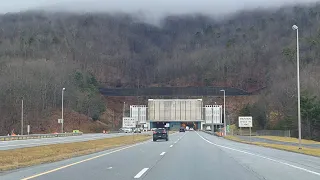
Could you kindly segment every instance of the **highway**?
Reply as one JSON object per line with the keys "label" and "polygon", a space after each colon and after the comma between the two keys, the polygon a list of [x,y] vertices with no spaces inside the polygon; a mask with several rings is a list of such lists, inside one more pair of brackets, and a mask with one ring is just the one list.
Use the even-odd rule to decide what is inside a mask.
{"label": "highway", "polygon": [[21,140],[5,141],[0,141],[0,150],[5,150],[21,148],[38,146],[45,145],[63,143],[67,143],[85,141],[99,139],[114,137],[127,135],[131,135],[130,134],[122,133],[106,134],[98,133],[96,134],[84,134],[80,136],[76,136],[58,137],[52,138],[32,139]]}
{"label": "highway", "polygon": [[152,142],[151,140],[134,145],[114,149],[53,163],[39,165],[16,170],[0,174],[0,180],[15,180],[20,179],[27,180],[31,179],[44,180],[66,180],[75,179],[80,180],[90,179],[127,180],[137,179],[150,180],[188,180],[201,179],[205,180],[210,179],[237,180],[299,180],[303,179],[310,180],[320,180],[320,158],[273,149],[234,142],[217,137],[201,132],[187,132],[185,133],[177,133],[170,135],[169,141]]}

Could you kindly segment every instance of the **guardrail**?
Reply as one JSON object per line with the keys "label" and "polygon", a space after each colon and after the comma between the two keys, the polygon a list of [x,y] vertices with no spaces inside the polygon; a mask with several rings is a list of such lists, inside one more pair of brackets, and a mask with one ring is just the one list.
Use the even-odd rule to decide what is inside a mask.
{"label": "guardrail", "polygon": [[291,131],[289,130],[257,130],[256,132],[258,136],[278,136],[287,137],[291,137]]}
{"label": "guardrail", "polygon": [[7,136],[0,136],[0,141],[4,141],[19,140],[33,139],[48,138],[60,137],[73,136],[78,136],[84,134],[82,133],[59,133],[57,134],[40,134],[24,135]]}
{"label": "guardrail", "polygon": [[[291,137],[291,133],[290,130],[252,130],[251,135],[252,136],[276,136],[287,137]],[[250,134],[250,133],[249,129],[241,129],[243,130],[237,129],[231,129],[231,130],[230,134],[233,135],[245,136],[249,136]]]}
{"label": "guardrail", "polygon": [[204,132],[208,134],[214,135],[215,136],[219,136],[219,137],[221,136],[217,133],[219,132],[215,132],[213,133],[212,131],[208,131],[202,130]]}

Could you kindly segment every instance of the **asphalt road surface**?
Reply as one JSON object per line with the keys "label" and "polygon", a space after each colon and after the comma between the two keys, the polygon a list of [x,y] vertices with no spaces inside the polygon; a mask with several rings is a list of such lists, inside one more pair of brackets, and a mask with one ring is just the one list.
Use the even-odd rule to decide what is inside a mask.
{"label": "asphalt road surface", "polygon": [[79,157],[74,158],[58,162],[30,167],[0,174],[0,180],[22,179],[25,180],[33,179],[42,180],[68,180],[72,179],[83,180],[89,179],[128,180],[138,179],[151,180],[193,180],[197,179],[204,180],[212,179],[235,180],[299,180],[303,179],[310,180],[320,180],[320,158],[273,149],[234,142],[217,137],[201,132],[187,132],[185,133],[178,133],[170,135],[169,141],[152,142],[151,140],[138,144]]}
{"label": "asphalt road surface", "polygon": [[0,150],[5,150],[21,148],[38,146],[45,145],[63,143],[67,143],[85,141],[99,139],[114,137],[127,135],[131,135],[130,134],[124,133],[104,134],[100,133],[98,134],[84,134],[80,136],[76,136],[58,137],[51,138],[33,139],[22,140],[4,141],[0,141]]}

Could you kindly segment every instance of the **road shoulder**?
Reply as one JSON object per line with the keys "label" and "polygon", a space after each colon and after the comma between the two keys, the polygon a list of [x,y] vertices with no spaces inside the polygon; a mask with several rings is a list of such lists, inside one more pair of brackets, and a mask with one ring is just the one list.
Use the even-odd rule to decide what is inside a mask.
{"label": "road shoulder", "polygon": [[298,149],[300,148],[297,146],[282,144],[275,144],[263,142],[257,142],[244,140],[239,138],[235,136],[226,136],[225,139],[237,142],[254,145],[271,148],[288,151],[291,152],[299,153],[313,156],[318,157],[320,157],[320,148],[314,148],[306,147],[302,147],[302,149]]}

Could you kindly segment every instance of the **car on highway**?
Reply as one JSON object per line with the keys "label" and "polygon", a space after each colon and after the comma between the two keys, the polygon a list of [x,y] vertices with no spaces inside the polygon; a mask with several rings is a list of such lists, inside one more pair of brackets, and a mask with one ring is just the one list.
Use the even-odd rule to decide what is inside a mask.
{"label": "car on highway", "polygon": [[165,139],[167,142],[169,139],[168,135],[169,135],[167,130],[164,128],[159,128],[153,131],[153,141],[157,141],[159,139]]}
{"label": "car on highway", "polygon": [[181,127],[179,130],[179,132],[185,132],[185,128]]}
{"label": "car on highway", "polygon": [[139,128],[135,128],[133,132],[136,133],[141,133],[141,129]]}
{"label": "car on highway", "polygon": [[188,129],[191,131],[194,131],[194,129],[192,128]]}
{"label": "car on highway", "polygon": [[130,128],[121,128],[120,127],[119,132],[126,133],[131,133],[132,131],[132,129]]}

